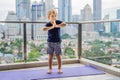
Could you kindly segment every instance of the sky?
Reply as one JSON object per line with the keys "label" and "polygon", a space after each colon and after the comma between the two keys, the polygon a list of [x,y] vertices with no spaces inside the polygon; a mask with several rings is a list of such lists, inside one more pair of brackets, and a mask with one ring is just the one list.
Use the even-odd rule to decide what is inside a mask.
{"label": "sky", "polygon": [[[7,12],[13,10],[11,11],[15,11],[15,1],[17,0],[0,0],[0,20],[2,20],[6,17],[7,13]],[[83,9],[86,4],[89,4],[91,7],[92,9],[93,0],[72,0],[72,14],[80,14],[80,9]],[[120,7],[119,1],[120,1],[120,0],[106,0],[102,0],[102,10],[103,12],[109,10],[109,9],[113,9],[119,7]],[[57,6],[57,0],[54,0],[54,5]],[[34,1],[41,1],[39,0],[31,0]]]}

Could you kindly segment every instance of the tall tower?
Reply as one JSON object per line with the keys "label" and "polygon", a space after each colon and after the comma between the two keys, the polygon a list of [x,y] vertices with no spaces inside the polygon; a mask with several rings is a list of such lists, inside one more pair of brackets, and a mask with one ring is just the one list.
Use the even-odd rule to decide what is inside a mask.
{"label": "tall tower", "polygon": [[31,0],[16,0],[16,14],[18,19],[21,20],[25,18],[30,18],[30,4]]}
{"label": "tall tower", "polygon": [[[45,16],[45,3],[43,1],[39,3],[36,1],[32,4],[31,8],[32,16],[32,21],[36,21],[41,19],[40,18]],[[36,31],[40,29],[39,28],[41,27],[37,27],[41,25],[36,24],[32,24],[31,29],[31,36],[32,40],[35,40],[35,38],[37,34],[38,31]],[[41,31],[39,31],[39,32],[40,32]]]}
{"label": "tall tower", "polygon": [[[82,17],[83,21],[89,21],[93,20],[92,10],[90,6],[90,5],[87,4],[84,8],[83,11],[83,17],[82,15],[83,19]],[[83,31],[92,32],[94,31],[94,25],[92,24],[83,24]]]}
{"label": "tall tower", "polygon": [[45,6],[46,14],[47,16],[47,12],[51,9],[55,8],[53,4],[53,0],[45,0]]}
{"label": "tall tower", "polygon": [[[6,28],[5,33],[5,38],[8,40],[15,40],[17,37],[19,33],[19,29],[18,26],[20,25],[13,23],[5,23]],[[6,17],[6,20],[12,21],[15,20],[17,21],[17,18],[15,12],[11,11],[9,11]]]}
{"label": "tall tower", "polygon": [[[69,22],[72,21],[72,4],[71,4],[71,0],[58,0],[58,19],[59,19],[66,22]],[[67,33],[68,34],[72,35],[73,33],[72,33],[73,32],[72,26],[68,25],[69,27],[66,27],[67,28],[61,29],[61,32],[63,34]],[[71,27],[71,28],[70,28]]]}
{"label": "tall tower", "polygon": [[114,33],[118,32],[118,22],[110,22],[110,30],[113,34]]}
{"label": "tall tower", "polygon": [[117,9],[117,19],[120,19],[120,9]]}
{"label": "tall tower", "polygon": [[[110,33],[110,24],[112,23],[104,23],[104,32],[106,33]],[[104,20],[109,20],[109,16],[110,18],[109,14],[106,14],[103,19]]]}
{"label": "tall tower", "polygon": [[[99,20],[101,20],[101,13],[102,9],[101,4],[102,6],[102,0],[93,0],[93,11],[94,21]],[[102,27],[100,23],[95,23],[94,25],[94,29],[95,31],[99,31],[103,28]]]}
{"label": "tall tower", "polygon": [[58,0],[58,15],[59,19],[67,22],[71,21],[72,13],[72,7],[71,0]]}
{"label": "tall tower", "polygon": [[[16,14],[17,18],[19,21],[23,20],[27,20],[25,19],[30,20],[31,17],[29,16],[31,16],[30,11],[30,4],[31,0],[16,0]],[[23,33],[23,25],[21,24],[19,24],[19,35],[22,35]],[[28,29],[27,28],[27,30],[28,30]]]}
{"label": "tall tower", "polygon": [[[120,9],[117,9],[117,11],[116,18],[119,19],[120,19]],[[120,32],[120,22],[117,22],[118,31]]]}
{"label": "tall tower", "polygon": [[45,4],[46,3],[42,2],[39,3],[35,1],[32,5],[31,12],[32,10],[32,21],[36,21],[37,20],[41,17],[45,16],[45,10],[44,12],[45,8]]}

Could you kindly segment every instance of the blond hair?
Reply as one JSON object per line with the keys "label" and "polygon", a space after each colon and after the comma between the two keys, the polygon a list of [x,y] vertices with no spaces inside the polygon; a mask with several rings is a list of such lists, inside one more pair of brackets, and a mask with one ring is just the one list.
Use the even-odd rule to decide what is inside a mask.
{"label": "blond hair", "polygon": [[48,19],[50,15],[53,14],[56,16],[57,16],[57,11],[54,9],[50,9],[52,10],[49,10],[47,15],[48,17]]}

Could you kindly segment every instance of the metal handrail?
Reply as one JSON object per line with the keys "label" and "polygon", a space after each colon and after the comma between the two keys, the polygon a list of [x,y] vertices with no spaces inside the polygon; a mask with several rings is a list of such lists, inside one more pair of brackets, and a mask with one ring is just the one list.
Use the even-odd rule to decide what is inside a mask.
{"label": "metal handrail", "polygon": [[[0,23],[22,23],[23,25],[23,38],[24,40],[23,41],[24,45],[23,43],[24,47],[23,51],[24,53],[24,61],[26,64],[27,60],[27,52],[26,54],[27,50],[27,44],[26,46],[27,42],[27,37],[26,33],[27,35],[26,29],[26,25],[29,23],[40,23],[38,24],[43,23],[47,23],[45,22],[40,22],[38,21],[34,22],[28,21],[24,20],[26,21],[0,21]],[[81,56],[82,46],[81,48],[82,44],[82,33],[81,35],[82,31],[81,33],[82,27],[82,25],[77,22],[65,22],[68,24],[78,24],[78,35],[79,33],[78,38],[78,44],[79,42],[78,47],[78,58],[79,60]]]}
{"label": "metal handrail", "polygon": [[[94,23],[98,23],[111,22],[120,22],[120,19],[115,19],[113,20],[103,20],[91,21],[85,21],[73,22],[65,22],[68,24],[87,24]],[[0,23],[47,23],[44,21],[45,22],[37,21],[30,21],[26,20],[18,21],[13,20],[11,21],[0,21]]]}
{"label": "metal handrail", "polygon": [[[120,22],[120,19],[115,19],[117,20],[106,20],[92,21],[87,21],[73,22],[65,22],[68,24],[78,24],[78,35],[79,33],[78,38],[78,59],[82,58],[81,57],[82,49],[82,24],[86,24],[90,23],[88,24],[94,23],[98,23],[111,22]],[[26,28],[26,24],[29,23],[45,23],[47,22],[33,21],[24,20],[20,21],[16,21],[12,20],[13,21],[0,21],[0,23],[23,23],[23,32],[24,36],[23,34],[24,42],[24,57],[25,63],[27,59],[26,58],[26,54],[27,50],[26,52],[27,46],[26,45],[27,41]]]}

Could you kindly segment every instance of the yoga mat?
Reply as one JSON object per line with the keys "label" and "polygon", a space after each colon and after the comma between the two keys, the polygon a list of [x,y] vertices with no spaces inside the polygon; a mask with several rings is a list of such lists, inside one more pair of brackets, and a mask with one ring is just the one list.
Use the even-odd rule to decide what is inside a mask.
{"label": "yoga mat", "polygon": [[11,71],[13,70],[9,71],[1,71],[0,74],[0,80],[40,80],[52,78],[57,78],[72,77],[82,76],[97,75],[104,74],[104,72],[97,69],[93,67],[89,66],[83,66],[79,67],[66,67],[62,69],[63,71],[63,73],[62,74],[58,74],[57,72],[57,68],[53,68],[53,70],[52,74],[47,74],[46,71],[47,73],[47,69],[39,69],[31,70],[33,69],[25,70],[21,70]]}

